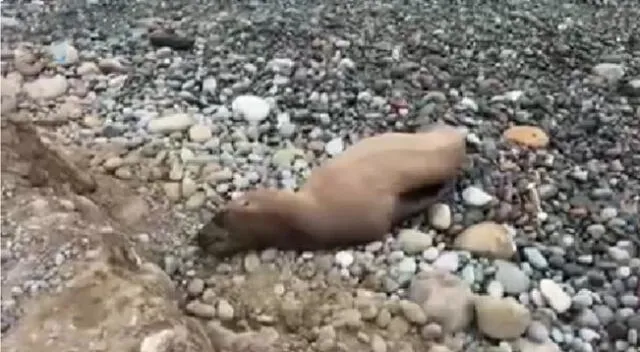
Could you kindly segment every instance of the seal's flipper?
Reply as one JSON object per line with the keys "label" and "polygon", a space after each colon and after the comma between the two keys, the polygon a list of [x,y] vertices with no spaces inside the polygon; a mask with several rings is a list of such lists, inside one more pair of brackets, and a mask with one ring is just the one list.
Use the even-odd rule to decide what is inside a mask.
{"label": "seal's flipper", "polygon": [[427,211],[430,206],[440,201],[449,195],[455,189],[455,180],[451,180],[439,184],[426,186],[403,194],[397,199],[393,209],[392,222],[394,226],[399,224],[409,219]]}

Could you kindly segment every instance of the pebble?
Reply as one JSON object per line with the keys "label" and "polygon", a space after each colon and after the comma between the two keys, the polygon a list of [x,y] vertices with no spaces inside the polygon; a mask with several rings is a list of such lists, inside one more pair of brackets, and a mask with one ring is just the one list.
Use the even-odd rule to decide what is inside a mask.
{"label": "pebble", "polygon": [[204,143],[212,138],[212,132],[210,127],[203,125],[197,124],[190,127],[188,132],[190,140],[197,143]]}
{"label": "pebble", "polygon": [[541,252],[537,248],[533,247],[527,247],[523,249],[523,253],[527,260],[533,267],[537,269],[544,270],[548,268],[548,264],[547,260]]}
{"label": "pebble", "polygon": [[147,128],[151,133],[165,134],[169,134],[175,132],[187,130],[191,126],[195,123],[194,119],[189,115],[185,113],[177,113],[153,119],[148,123]]}
{"label": "pebble", "polygon": [[330,156],[335,156],[339,154],[344,151],[345,146],[343,140],[340,138],[334,138],[325,145],[325,149],[326,153]]}
{"label": "pebble", "polygon": [[234,115],[243,118],[248,122],[253,123],[258,123],[266,119],[270,112],[271,108],[269,102],[261,97],[253,95],[241,95],[234,99],[231,107]]}
{"label": "pebble", "polygon": [[541,128],[534,126],[513,126],[508,129],[503,133],[503,137],[508,141],[514,143],[527,147],[534,148],[543,148],[548,145],[550,140],[548,136]]}
{"label": "pebble", "polygon": [[544,343],[548,341],[550,337],[550,333],[548,328],[542,323],[539,321],[535,320],[530,323],[527,329],[527,337],[532,341],[536,343]]}
{"label": "pebble", "polygon": [[489,296],[477,296],[475,302],[475,309],[478,328],[485,335],[495,339],[513,339],[519,337],[525,332],[531,321],[531,315],[528,309],[511,297],[504,298],[500,298]]}
{"label": "pebble", "polygon": [[461,232],[456,238],[453,244],[455,248],[467,251],[478,255],[487,256],[492,258],[505,259],[510,259],[515,253],[516,247],[508,228],[492,221],[487,221],[470,226]]}
{"label": "pebble", "polygon": [[234,309],[228,301],[224,299],[220,299],[218,302],[217,307],[217,315],[220,320],[224,322],[225,321],[229,321],[233,319],[234,317]]}
{"label": "pebble", "polygon": [[66,78],[61,75],[56,75],[52,77],[41,77],[33,81],[27,82],[24,83],[23,88],[24,92],[33,100],[50,99],[56,98],[62,95],[67,91],[69,84]]}
{"label": "pebble", "polygon": [[404,316],[409,322],[420,325],[427,323],[427,317],[425,313],[419,305],[413,302],[405,300],[400,301],[400,307],[402,311]]}
{"label": "pebble", "polygon": [[401,249],[406,253],[411,255],[416,254],[422,252],[428,248],[432,246],[433,240],[430,235],[415,229],[403,229],[398,232],[397,241]]}
{"label": "pebble", "polygon": [[604,62],[606,63],[601,63],[594,66],[592,70],[594,74],[604,78],[610,83],[614,84],[618,82],[625,74],[625,69],[622,65],[615,63],[608,63]]}
{"label": "pebble", "polygon": [[511,294],[519,294],[528,290],[530,285],[530,281],[529,276],[525,273],[514,263],[503,260],[497,260],[493,263],[496,268],[494,279],[501,283],[506,293]]}
{"label": "pebble", "polygon": [[211,319],[215,318],[216,314],[216,310],[214,306],[200,302],[200,301],[195,300],[188,303],[185,307],[186,311],[198,317],[206,319]]}
{"label": "pebble", "polygon": [[446,230],[450,228],[452,224],[452,213],[450,207],[446,204],[441,203],[437,203],[430,207],[428,213],[428,217],[430,225],[434,228],[438,230]]}
{"label": "pebble", "polygon": [[450,272],[457,272],[459,265],[459,258],[458,254],[454,252],[450,252],[446,251],[441,253],[439,257],[433,262],[433,267],[442,270]]}
{"label": "pebble", "polygon": [[542,279],[539,284],[540,291],[548,304],[558,313],[563,313],[567,311],[571,306],[572,301],[570,296],[554,281],[550,279]]}
{"label": "pebble", "polygon": [[196,296],[200,295],[203,291],[205,287],[205,281],[199,278],[194,278],[196,279],[191,280],[187,288],[187,292],[192,296]]}
{"label": "pebble", "polygon": [[474,186],[470,186],[465,188],[462,193],[462,197],[465,203],[470,206],[478,207],[482,207],[488,204],[493,200],[493,197],[480,188]]}
{"label": "pebble", "polygon": [[335,254],[335,261],[338,266],[342,268],[347,268],[352,265],[354,261],[354,257],[351,251],[340,251]]}

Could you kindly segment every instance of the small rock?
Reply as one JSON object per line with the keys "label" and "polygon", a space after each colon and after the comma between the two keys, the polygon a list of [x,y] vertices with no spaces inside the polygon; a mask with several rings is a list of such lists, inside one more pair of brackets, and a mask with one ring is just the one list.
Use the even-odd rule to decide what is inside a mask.
{"label": "small rock", "polygon": [[446,251],[441,253],[437,259],[432,263],[433,267],[441,270],[454,273],[458,270],[459,265],[459,257],[457,253],[449,251]]}
{"label": "small rock", "polygon": [[202,91],[207,93],[212,96],[215,95],[217,87],[217,82],[215,78],[213,77],[208,77],[203,80],[202,87]]}
{"label": "small rock", "polygon": [[325,325],[318,330],[318,335],[316,341],[316,347],[317,351],[322,352],[328,352],[334,350],[336,343],[336,333],[334,327],[330,325]]}
{"label": "small rock", "polygon": [[235,98],[232,103],[232,110],[235,116],[241,117],[251,123],[258,123],[265,119],[269,114],[271,108],[268,102],[264,99],[260,97],[252,95],[242,95]]}
{"label": "small rock", "polygon": [[252,273],[257,271],[261,265],[261,262],[259,256],[254,252],[250,252],[245,256],[244,261],[244,267],[246,272],[248,273]]}
{"label": "small rock", "polygon": [[514,126],[504,131],[503,136],[507,141],[518,144],[528,147],[533,148],[542,148],[546,147],[549,143],[549,137],[543,130],[538,127],[532,126]]}
{"label": "small rock", "polygon": [[354,261],[354,257],[352,253],[349,251],[340,251],[336,253],[335,258],[335,262],[342,268],[347,268],[352,265]]}
{"label": "small rock", "polygon": [[448,230],[452,223],[452,213],[450,207],[446,204],[441,203],[437,203],[430,207],[428,214],[429,224],[434,228],[438,230]]}
{"label": "small rock", "polygon": [[516,251],[516,247],[511,235],[507,227],[491,221],[486,221],[469,227],[459,234],[454,241],[454,247],[460,249],[465,250],[478,255],[484,255],[492,258],[503,259],[510,259]]}
{"label": "small rock", "polygon": [[372,352],[386,352],[387,350],[387,344],[383,338],[379,335],[374,333],[371,337],[370,344]]}
{"label": "small rock", "polygon": [[200,295],[203,291],[205,287],[205,281],[199,278],[194,278],[196,279],[191,280],[188,286],[187,287],[187,291],[190,295],[195,296],[196,296]]}
{"label": "small rock", "polygon": [[435,323],[429,323],[422,328],[421,332],[422,338],[428,341],[433,340],[438,340],[442,338],[443,334],[443,330],[441,326],[439,324]]}
{"label": "small rock", "polygon": [[183,113],[174,114],[165,116],[159,118],[153,119],[149,122],[147,126],[148,130],[152,133],[165,134],[169,134],[174,132],[187,130],[191,126],[195,123],[194,119],[190,115]]}
{"label": "small rock", "polygon": [[555,311],[559,313],[563,313],[567,311],[571,306],[572,301],[570,296],[554,281],[550,279],[542,279],[539,284],[540,291],[547,302]]}
{"label": "small rock", "polygon": [[400,307],[403,313],[405,318],[410,322],[419,325],[425,324],[427,320],[427,317],[425,313],[422,309],[417,303],[406,300],[402,300],[400,303]]}
{"label": "small rock", "polygon": [[342,139],[343,138],[334,138],[325,145],[325,152],[330,156],[335,156],[341,153],[344,149],[344,143]]}
{"label": "small rock", "polygon": [[234,309],[228,301],[224,299],[220,299],[217,306],[217,315],[220,320],[224,322],[225,321],[229,321],[233,319],[234,317]]}
{"label": "small rock", "polygon": [[345,309],[335,313],[332,325],[336,328],[344,327],[354,329],[358,329],[362,326],[363,322],[362,323],[360,312],[356,309]]}
{"label": "small rock", "polygon": [[433,240],[431,236],[425,233],[415,229],[403,229],[398,232],[397,241],[400,247],[406,253],[411,255],[412,254],[420,253],[421,252],[432,246]]}
{"label": "small rock", "polygon": [[548,264],[547,260],[537,248],[533,247],[527,247],[523,249],[523,253],[527,260],[534,268],[542,270],[548,268]]}
{"label": "small rock", "polygon": [[528,291],[530,284],[530,279],[525,272],[520,269],[516,264],[503,260],[497,260],[493,263],[496,268],[495,279],[502,284],[505,292],[509,294],[518,294]]}
{"label": "small rock", "polygon": [[601,63],[593,67],[592,71],[594,74],[604,78],[610,83],[613,84],[617,83],[621,79],[622,79],[625,74],[625,69],[622,65],[614,63]]}
{"label": "small rock", "polygon": [[496,339],[513,339],[519,337],[525,332],[531,321],[531,315],[527,308],[519,303],[511,297],[503,298],[499,298],[488,296],[477,296],[475,302],[475,309],[478,328],[482,333],[489,337]]}
{"label": "small rock", "polygon": [[141,342],[139,352],[167,352],[172,350],[176,336],[176,332],[172,329],[165,329],[154,333],[144,338]]}
{"label": "small rock", "polygon": [[67,79],[61,75],[57,75],[52,77],[41,77],[33,81],[24,83],[23,88],[24,92],[33,100],[48,99],[56,98],[64,94],[67,90],[69,85]]}
{"label": "small rock", "polygon": [[204,143],[212,138],[212,132],[210,128],[205,125],[197,124],[189,127],[189,137],[191,141],[198,143]]}
{"label": "small rock", "polygon": [[462,193],[462,197],[465,203],[470,206],[478,207],[482,207],[486,205],[493,200],[493,197],[481,189],[473,186],[470,186],[464,189]]}
{"label": "small rock", "polygon": [[64,65],[73,65],[79,61],[79,54],[77,49],[68,41],[61,41],[63,42],[52,43],[49,48],[49,51],[53,59],[57,64]]}
{"label": "small rock", "polygon": [[444,331],[448,333],[460,331],[466,328],[472,321],[474,305],[473,299],[474,295],[468,285],[453,274],[436,270],[418,273],[412,280],[408,289],[408,296],[410,300],[420,305],[430,321],[436,323],[440,324]]}
{"label": "small rock", "polygon": [[200,301],[195,300],[188,303],[185,308],[187,312],[197,317],[207,319],[211,319],[215,318],[216,314],[216,310],[214,306],[200,302]]}

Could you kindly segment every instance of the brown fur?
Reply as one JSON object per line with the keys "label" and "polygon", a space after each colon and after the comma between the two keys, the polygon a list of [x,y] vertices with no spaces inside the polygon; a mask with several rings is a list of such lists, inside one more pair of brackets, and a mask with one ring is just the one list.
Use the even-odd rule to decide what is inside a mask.
{"label": "brown fur", "polygon": [[199,233],[200,244],[217,254],[233,253],[240,250],[276,247],[281,249],[310,250],[360,244],[381,239],[397,224],[425,210],[449,189],[466,157],[466,152],[464,135],[455,129],[442,126],[423,133],[386,133],[361,140],[348,148],[341,154],[313,170],[307,181],[298,192],[272,189],[257,189],[229,202]]}

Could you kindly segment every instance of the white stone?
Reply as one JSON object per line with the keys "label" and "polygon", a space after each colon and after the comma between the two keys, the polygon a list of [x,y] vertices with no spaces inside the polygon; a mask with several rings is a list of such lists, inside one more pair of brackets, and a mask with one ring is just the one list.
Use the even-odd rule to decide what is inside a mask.
{"label": "white stone", "polygon": [[350,266],[354,262],[354,258],[353,254],[349,251],[340,251],[336,253],[335,258],[336,263],[342,268],[346,268]]}
{"label": "white stone", "polygon": [[572,301],[570,296],[554,281],[550,279],[542,279],[539,284],[539,287],[542,295],[545,299],[548,304],[557,312],[562,313],[566,312],[571,306]]}
{"label": "white stone", "polygon": [[593,67],[593,73],[606,79],[610,82],[614,83],[620,80],[625,74],[625,69],[622,65],[614,63],[601,63]]}
{"label": "white stone", "polygon": [[217,83],[216,79],[212,77],[209,77],[204,79],[202,86],[202,90],[210,95],[214,95],[216,91],[217,87]]}
{"label": "white stone", "polygon": [[430,207],[428,214],[429,222],[433,228],[440,230],[446,230],[451,226],[452,222],[452,216],[450,207],[446,204],[442,203],[437,203]]}
{"label": "white stone", "polygon": [[68,81],[63,75],[57,75],[52,77],[41,77],[33,81],[24,83],[23,89],[31,99],[37,100],[40,99],[52,99],[62,95],[68,90]]}
{"label": "white stone", "polygon": [[344,143],[342,139],[340,138],[334,138],[325,145],[325,150],[329,156],[335,156],[341,153],[344,149]]}
{"label": "white stone", "polygon": [[453,252],[444,252],[432,263],[433,267],[450,272],[456,272],[459,266],[459,257],[457,253]]}
{"label": "white stone", "polygon": [[185,113],[177,113],[153,119],[148,123],[147,127],[150,133],[172,133],[178,131],[183,131],[187,129],[195,123],[195,120],[189,115]]}
{"label": "white stone", "polygon": [[235,116],[241,117],[251,123],[257,123],[265,119],[269,114],[271,108],[267,100],[257,96],[251,95],[242,95],[235,98],[232,103],[232,110]]}
{"label": "white stone", "polygon": [[209,126],[204,125],[200,124],[196,124],[189,128],[189,137],[191,141],[199,143],[205,142],[212,138],[212,132]]}
{"label": "white stone", "polygon": [[477,187],[473,186],[468,186],[462,193],[462,197],[464,201],[467,205],[481,207],[486,205],[493,200],[493,197],[481,189]]}

